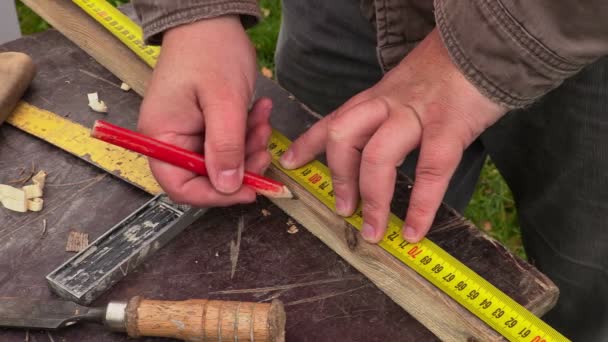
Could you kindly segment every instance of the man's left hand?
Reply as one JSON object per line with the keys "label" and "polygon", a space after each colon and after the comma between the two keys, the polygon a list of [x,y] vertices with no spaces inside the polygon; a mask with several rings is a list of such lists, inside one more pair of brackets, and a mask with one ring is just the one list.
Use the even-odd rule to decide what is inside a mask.
{"label": "man's left hand", "polygon": [[452,177],[462,157],[463,152],[485,129],[495,123],[507,110],[485,97],[464,76],[452,62],[436,28],[396,67],[385,75],[376,85],[358,94],[312,127],[294,142],[280,160],[285,168],[296,168],[314,159],[317,154],[326,151],[328,164],[331,171],[336,203],[336,211],[343,216],[352,216],[361,196],[364,222],[362,233],[363,238],[370,242],[378,242],[385,234],[396,178],[397,168],[411,151],[420,146],[420,153],[416,168],[414,184],[403,230],[404,237],[411,242],[417,242],[425,236],[431,225]]}

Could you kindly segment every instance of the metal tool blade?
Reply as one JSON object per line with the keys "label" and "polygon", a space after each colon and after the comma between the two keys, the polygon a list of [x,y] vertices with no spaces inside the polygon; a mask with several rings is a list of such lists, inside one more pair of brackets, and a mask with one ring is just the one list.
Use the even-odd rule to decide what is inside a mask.
{"label": "metal tool blade", "polygon": [[103,322],[105,312],[105,308],[91,308],[79,305],[72,302],[52,300],[35,300],[22,298],[4,297],[0,297],[0,327],[26,328],[43,329],[56,329],[75,324],[81,321],[88,321]]}

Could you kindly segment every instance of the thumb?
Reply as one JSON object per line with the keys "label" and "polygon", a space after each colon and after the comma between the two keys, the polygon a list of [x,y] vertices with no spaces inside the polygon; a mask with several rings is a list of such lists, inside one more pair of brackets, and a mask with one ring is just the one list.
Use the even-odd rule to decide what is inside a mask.
{"label": "thumb", "polygon": [[207,170],[212,184],[219,192],[230,194],[235,192],[241,187],[244,171],[245,142],[247,113],[246,106],[236,101],[222,101],[206,105],[201,105],[205,121],[205,153]]}

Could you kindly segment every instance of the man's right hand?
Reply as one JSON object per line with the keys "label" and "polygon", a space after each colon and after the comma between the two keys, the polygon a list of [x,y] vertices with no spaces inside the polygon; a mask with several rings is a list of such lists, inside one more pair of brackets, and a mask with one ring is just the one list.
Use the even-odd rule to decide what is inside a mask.
{"label": "man's right hand", "polygon": [[269,99],[259,99],[248,113],[257,73],[256,68],[255,51],[237,16],[223,16],[204,20],[174,28],[165,33],[161,53],[140,111],[139,129],[142,133],[165,142],[204,154],[209,177],[204,177],[157,160],[149,159],[151,170],[161,186],[174,201],[199,206],[221,206],[254,201],[256,194],[251,188],[241,186],[244,170],[260,173],[270,164],[270,156],[265,147],[271,133],[269,118],[272,104]]}

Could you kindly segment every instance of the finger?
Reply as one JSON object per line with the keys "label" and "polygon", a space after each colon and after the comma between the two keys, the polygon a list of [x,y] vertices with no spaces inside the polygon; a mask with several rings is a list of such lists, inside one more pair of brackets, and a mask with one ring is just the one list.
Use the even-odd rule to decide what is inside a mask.
{"label": "finger", "polygon": [[245,166],[248,171],[259,174],[263,174],[270,164],[271,162],[271,156],[269,152],[265,150],[261,150],[256,152],[249,156],[246,160]]}
{"label": "finger", "polygon": [[227,194],[234,193],[241,187],[244,171],[245,140],[246,130],[246,107],[236,99],[232,101],[218,101],[201,105],[206,125],[204,148],[208,173],[211,182],[218,191]]}
{"label": "finger", "polygon": [[331,173],[333,187],[335,198],[336,212],[343,216],[350,216],[356,208],[358,200],[359,188],[358,184],[359,174],[359,167],[361,160],[361,151],[373,134],[388,116],[388,105],[382,100],[375,99],[366,101],[345,111],[339,111],[330,118],[327,129],[328,139],[326,151],[328,163]]}
{"label": "finger", "polygon": [[230,195],[223,194],[214,189],[208,178],[174,166],[166,163],[151,159],[149,163],[154,176],[170,198],[178,203],[184,203],[199,207],[218,206],[226,206],[241,203],[249,203],[255,201],[256,195],[254,191],[248,187],[243,187],[238,191]]}
{"label": "finger", "polygon": [[465,147],[458,137],[457,133],[448,128],[437,128],[432,125],[427,125],[423,133],[420,153],[416,169],[414,185],[412,191],[404,227],[403,234],[406,240],[413,243],[420,241],[426,234],[430,228],[447,189],[449,182],[457,167]]}
{"label": "finger", "polygon": [[360,172],[359,186],[362,199],[363,221],[362,236],[366,241],[376,243],[381,240],[385,233],[390,212],[390,206],[394,191],[397,171],[398,166],[407,154],[416,148],[420,139],[422,128],[414,112],[408,108],[397,111],[393,110],[389,119],[383,123],[371,138],[363,151]]}
{"label": "finger", "polygon": [[280,157],[280,162],[283,167],[287,169],[295,169],[314,159],[318,154],[324,151],[327,139],[327,123],[332,114],[331,114],[316,123],[293,142],[286,152]]}
{"label": "finger", "polygon": [[366,90],[356,95],[350,99],[339,108],[319,121],[305,132],[291,144],[290,148],[281,156],[280,162],[283,167],[287,169],[293,169],[301,166],[314,159],[320,153],[324,151],[327,143],[327,125],[332,116],[339,114],[340,111],[345,111],[368,99],[370,95]]}
{"label": "finger", "polygon": [[253,153],[263,150],[267,150],[268,142],[272,133],[272,129],[269,124],[262,123],[248,130],[246,141],[246,150],[245,154],[248,156]]}
{"label": "finger", "polygon": [[269,119],[272,109],[273,104],[271,99],[263,97],[255,101],[249,113],[247,121],[247,127],[248,129],[252,128],[261,124],[269,124]]}

